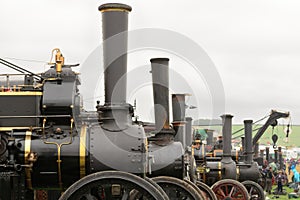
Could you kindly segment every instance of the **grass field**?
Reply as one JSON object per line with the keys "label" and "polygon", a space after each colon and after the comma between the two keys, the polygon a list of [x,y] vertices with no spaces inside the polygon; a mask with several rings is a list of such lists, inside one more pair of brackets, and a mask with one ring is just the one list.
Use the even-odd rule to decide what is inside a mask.
{"label": "grass field", "polygon": [[[268,198],[272,199],[283,200],[287,200],[289,199],[288,196],[289,193],[293,192],[293,189],[289,188],[286,186],[283,187],[283,189],[288,193],[285,195],[278,195],[270,194],[272,195],[267,195]],[[273,189],[277,187],[275,184],[273,187]],[[275,198],[278,197],[280,198]]]}
{"label": "grass field", "polygon": [[[300,147],[300,127],[299,125],[291,127],[291,134],[290,132],[287,142],[286,139],[286,134],[283,130],[287,127],[285,126],[279,125],[272,129],[272,127],[269,127],[260,139],[259,142],[261,144],[267,145],[268,144],[272,144],[272,138],[271,140],[272,134],[276,134],[278,135],[278,139],[277,146],[284,146],[288,148],[291,147]],[[242,127],[243,129],[243,125],[233,125],[232,130],[233,134],[236,131],[241,129]],[[244,130],[232,135],[233,138],[244,135]],[[260,125],[256,126],[253,126],[253,130],[257,129],[258,128],[262,126]],[[255,135],[257,131],[253,131],[253,136]]]}
{"label": "grass field", "polygon": [[[295,147],[300,147],[300,125],[295,125],[291,127],[291,134],[290,132],[287,142],[286,139],[286,134],[283,130],[287,127],[286,126],[278,125],[272,131],[272,127],[269,127],[262,136],[259,141],[260,144],[265,145],[271,144],[272,146],[272,134],[276,134],[278,135],[278,139],[277,146],[282,146],[287,147],[287,149]],[[239,131],[241,132],[234,133],[238,130],[242,129],[245,126],[241,125],[233,125],[232,128],[232,134],[233,132],[232,138],[235,139],[240,139],[240,137],[244,135],[244,130]],[[211,129],[215,130],[219,132],[223,128],[220,126],[213,126],[209,127],[205,126],[193,126],[194,129]],[[254,125],[253,128],[253,136],[257,133],[257,129],[262,126],[260,125]]]}

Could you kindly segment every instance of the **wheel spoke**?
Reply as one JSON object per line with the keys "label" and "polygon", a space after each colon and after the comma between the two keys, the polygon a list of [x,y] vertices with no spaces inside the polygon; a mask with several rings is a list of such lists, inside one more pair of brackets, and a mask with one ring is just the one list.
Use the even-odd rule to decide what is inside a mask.
{"label": "wheel spoke", "polygon": [[122,200],[127,200],[129,195],[129,192],[126,190],[124,190],[124,194],[122,196]]}
{"label": "wheel spoke", "polygon": [[231,197],[232,196],[234,191],[235,191],[235,188],[233,187],[231,187],[231,190],[228,196]]}

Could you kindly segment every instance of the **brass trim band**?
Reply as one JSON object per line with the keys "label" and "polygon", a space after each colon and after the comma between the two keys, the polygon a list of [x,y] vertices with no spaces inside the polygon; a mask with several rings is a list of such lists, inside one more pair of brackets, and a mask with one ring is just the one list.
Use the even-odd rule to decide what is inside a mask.
{"label": "brass trim band", "polygon": [[41,96],[44,94],[41,92],[37,92],[25,91],[23,92],[0,92],[0,97],[1,95],[4,96]]}
{"label": "brass trim band", "polygon": [[219,180],[223,179],[222,178],[221,164],[221,162],[219,162],[218,165],[219,173],[218,171],[219,176]]}
{"label": "brass trim band", "polygon": [[237,166],[236,171],[237,174],[235,175],[238,177],[236,177],[238,181],[240,177],[240,170],[239,166]]}
{"label": "brass trim band", "polygon": [[113,11],[126,12],[130,12],[128,9],[124,8],[104,8],[106,9],[101,9],[100,12],[106,12]]}
{"label": "brass trim band", "polygon": [[185,126],[186,122],[184,121],[174,121],[176,122],[172,122],[173,126]]}
{"label": "brass trim band", "polygon": [[83,178],[86,174],[86,163],[85,165],[86,159],[85,161],[86,155],[86,125],[84,125],[81,127],[80,138],[80,144],[79,151],[80,155],[79,156],[80,172],[80,178]]}
{"label": "brass trim band", "polygon": [[[24,162],[25,164],[29,164],[28,160],[28,156],[31,150],[31,138],[32,132],[30,131],[26,131],[25,141],[24,154]],[[25,172],[26,178],[27,186],[29,189],[33,189],[32,188],[31,171],[30,168],[25,168]]]}
{"label": "brass trim band", "polygon": [[0,131],[4,131],[19,130],[30,130],[38,128],[39,127],[0,127]]}

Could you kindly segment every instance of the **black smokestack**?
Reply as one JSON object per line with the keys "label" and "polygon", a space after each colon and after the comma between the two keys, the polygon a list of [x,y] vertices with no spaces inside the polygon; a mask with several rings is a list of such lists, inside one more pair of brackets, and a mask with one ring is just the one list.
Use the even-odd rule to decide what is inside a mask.
{"label": "black smokestack", "polygon": [[278,147],[279,161],[280,170],[281,169],[283,169],[283,161],[282,152],[282,148],[280,147]]}
{"label": "black smokestack", "polygon": [[253,121],[251,120],[244,120],[245,139],[245,149],[244,151],[246,155],[246,160],[244,161],[248,164],[251,164],[253,160],[252,139],[252,125]]}
{"label": "black smokestack", "polygon": [[155,109],[155,120],[156,130],[159,131],[163,129],[170,129],[169,116],[169,68],[168,64],[169,60],[168,58],[153,58],[150,60],[151,64],[152,79],[153,85],[154,109]]}
{"label": "black smokestack", "polygon": [[278,161],[278,150],[276,148],[274,151],[274,161],[277,165]]}
{"label": "black smokestack", "polygon": [[172,94],[172,102],[173,118],[173,122],[172,122],[174,130],[175,130],[175,141],[180,141],[185,149],[186,147],[186,131],[185,112],[185,94]]}
{"label": "black smokestack", "polygon": [[269,147],[266,147],[266,159],[269,164],[269,158],[270,160],[269,155]]}
{"label": "black smokestack", "polygon": [[127,68],[127,54],[128,32],[127,34],[128,26],[128,14],[131,10],[131,7],[124,4],[111,3],[102,5],[98,8],[102,15],[102,20],[103,42],[104,65],[105,73],[104,71],[105,87],[105,105],[118,104],[122,104],[126,102],[126,86],[127,80],[126,76]]}
{"label": "black smokestack", "polygon": [[192,123],[192,119],[193,121],[192,117],[187,117],[185,118],[186,122],[185,126],[186,132],[186,145],[187,147],[192,145],[193,139]]}
{"label": "black smokestack", "polygon": [[231,157],[231,149],[232,131],[232,115],[226,114],[221,116],[222,118],[223,128],[222,126],[223,143],[223,157]]}

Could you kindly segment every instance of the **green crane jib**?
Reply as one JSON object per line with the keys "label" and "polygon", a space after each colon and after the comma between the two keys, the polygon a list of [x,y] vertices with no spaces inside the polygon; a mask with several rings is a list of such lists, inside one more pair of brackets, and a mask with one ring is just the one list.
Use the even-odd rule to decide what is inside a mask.
{"label": "green crane jib", "polygon": [[265,124],[261,127],[253,138],[252,143],[253,145],[257,145],[256,144],[261,137],[264,133],[268,127],[269,126],[275,123],[277,123],[277,121],[276,120],[280,118],[285,118],[290,116],[289,112],[281,112],[274,110],[272,110],[270,115],[268,119]]}

